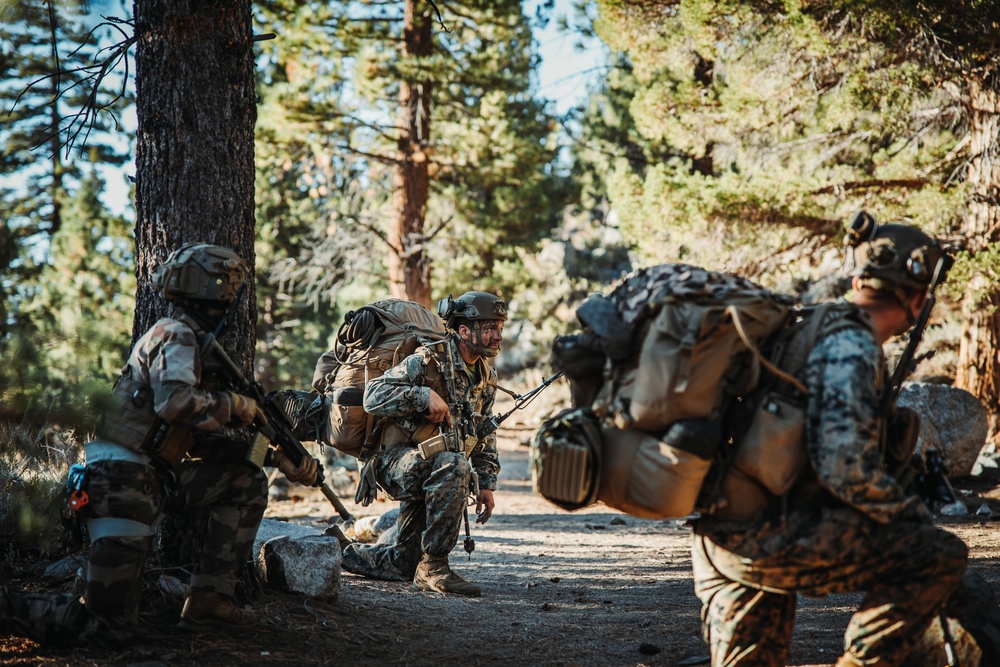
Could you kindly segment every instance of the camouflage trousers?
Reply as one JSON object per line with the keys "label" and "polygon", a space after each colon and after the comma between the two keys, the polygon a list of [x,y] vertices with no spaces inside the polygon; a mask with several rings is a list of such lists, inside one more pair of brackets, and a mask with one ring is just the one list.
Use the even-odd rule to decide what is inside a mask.
{"label": "camouflage trousers", "polygon": [[831,593],[866,592],[862,604],[850,620],[845,636],[845,657],[853,664],[903,666],[909,653],[959,585],[966,567],[967,547],[958,537],[929,523],[912,521],[883,524],[860,519],[855,512],[825,512],[815,529],[782,545],[771,545],[770,554],[748,558],[720,546],[717,530],[710,536],[696,527],[693,543],[693,564],[696,593],[702,603],[703,634],[711,650],[712,667],[784,667],[787,663],[798,594],[819,598]]}
{"label": "camouflage trousers", "polygon": [[444,451],[425,461],[415,448],[400,446],[380,454],[375,469],[375,476],[381,488],[392,498],[400,502],[396,541],[392,544],[352,545],[353,554],[345,554],[345,569],[370,577],[411,580],[422,555],[447,556],[457,544],[460,527],[470,487],[472,466],[464,454]]}
{"label": "camouflage trousers", "polygon": [[[232,596],[241,564],[247,560],[267,503],[267,481],[263,471],[244,463],[184,461],[175,469],[169,492],[162,476],[149,467],[125,461],[101,461],[87,466],[89,505],[85,508],[87,519],[120,518],[152,527],[152,533],[164,512],[175,513],[198,507],[210,507],[209,522],[197,572],[190,578],[190,586]],[[124,637],[138,620],[142,572],[152,536],[105,536],[92,540],[86,570],[85,609],[77,598],[67,595],[17,595],[7,591],[0,603],[0,632],[24,636],[41,641],[60,641],[72,644],[103,633]]]}

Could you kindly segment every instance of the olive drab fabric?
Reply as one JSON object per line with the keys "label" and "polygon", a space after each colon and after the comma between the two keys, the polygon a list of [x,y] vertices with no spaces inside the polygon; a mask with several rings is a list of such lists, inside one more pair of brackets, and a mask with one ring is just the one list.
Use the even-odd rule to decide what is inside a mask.
{"label": "olive drab fabric", "polygon": [[[794,300],[773,293],[741,277],[683,264],[664,264],[644,269],[626,278],[608,296],[592,295],[576,312],[585,330],[576,336],[558,338],[554,347],[555,365],[567,374],[574,397],[600,421],[601,461],[597,499],[635,516],[665,518],[686,516],[695,509],[700,489],[724,436],[721,421],[729,397],[752,392],[765,372],[782,373],[758,350],[761,343],[785,326],[792,316]],[[560,478],[552,463],[544,460],[549,450],[544,435],[534,443],[538,469]],[[592,380],[597,359],[603,372],[599,384]]]}
{"label": "olive drab fabric", "polygon": [[[807,393],[804,386],[773,374],[766,374],[755,390],[731,403],[722,420],[727,439],[718,458],[719,462],[698,503],[701,513],[725,515],[730,518],[746,518],[762,511],[791,489],[807,465],[805,434]],[[790,323],[766,342],[766,353],[771,362],[791,379],[800,376],[810,353],[823,338],[845,329],[856,328],[872,334],[872,323],[858,308],[843,300],[795,308]]]}
{"label": "olive drab fabric", "polygon": [[313,388],[322,395],[325,419],[319,434],[320,441],[345,453],[365,460],[379,447],[383,420],[378,420],[364,410],[362,399],[365,386],[411,354],[422,344],[444,339],[447,335],[442,320],[422,305],[402,299],[386,298],[369,304],[360,309],[348,313],[337,335],[335,346],[318,359],[312,382]]}

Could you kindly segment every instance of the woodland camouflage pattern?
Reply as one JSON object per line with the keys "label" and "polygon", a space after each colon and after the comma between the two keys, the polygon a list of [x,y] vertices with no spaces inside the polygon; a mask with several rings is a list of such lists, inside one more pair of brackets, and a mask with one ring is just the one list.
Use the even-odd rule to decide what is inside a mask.
{"label": "woodland camouflage pattern", "polygon": [[206,431],[213,431],[232,421],[232,401],[228,393],[201,388],[202,368],[194,323],[186,319],[162,318],[136,342],[129,360],[133,378],[152,388],[154,393],[154,408],[157,414],[170,423],[185,424]]}
{"label": "woodland camouflage pattern", "polygon": [[[206,448],[201,459],[182,461],[171,473],[138,463],[112,459],[87,462],[89,504],[82,511],[85,518],[120,517],[155,527],[164,512],[179,513],[199,506],[212,508],[198,571],[190,578],[190,586],[232,596],[240,564],[248,559],[253,540],[267,505],[267,478],[262,470],[241,460],[227,460],[235,442],[219,438],[231,448],[220,447],[217,461]],[[104,537],[93,541],[88,558],[85,611],[73,596],[8,596],[7,608],[26,615],[0,622],[0,630],[25,634],[40,641],[54,638],[66,644],[87,640],[93,633],[122,640],[138,618],[141,577],[150,537]],[[135,345],[129,360],[133,376],[153,388],[156,412],[167,421],[193,425],[206,432],[230,422],[232,401],[226,392],[202,389],[202,368],[193,321],[165,318],[158,321]]]}
{"label": "woodland camouflage pattern", "polygon": [[[412,440],[402,442],[377,455],[375,463],[375,477],[381,487],[395,500],[400,501],[397,541],[390,545],[353,545],[344,552],[344,568],[354,573],[382,579],[411,581],[422,553],[445,557],[455,548],[473,474],[477,472],[480,489],[495,490],[500,467],[494,433],[476,443],[469,460],[462,452],[442,451],[426,461],[422,459]],[[440,346],[418,348],[415,353],[367,384],[364,399],[365,410],[371,414],[389,416],[407,433],[412,433],[427,421],[421,416],[429,404],[431,387],[447,401],[448,395],[438,363]],[[496,389],[478,376],[482,369],[489,373],[488,382],[496,383],[496,370],[482,362],[471,368],[464,364],[453,337],[446,344],[446,351],[455,369],[455,383],[459,401],[467,401],[472,408],[472,429],[491,417]],[[453,423],[458,424],[464,416],[452,413]]]}
{"label": "woodland camouflage pattern", "polygon": [[866,591],[866,598],[851,620],[845,636],[845,657],[857,664],[903,665],[910,649],[959,584],[965,568],[967,548],[959,538],[932,525],[930,512],[916,496],[908,495],[881,467],[878,405],[886,370],[881,349],[868,331],[850,327],[824,337],[810,353],[801,378],[808,387],[806,445],[811,469],[778,505],[779,509],[758,521],[740,522],[709,518],[696,520],[693,553],[696,593],[702,602],[703,632],[711,650],[713,666],[784,666],[787,660],[797,593],[820,596],[830,593]]}

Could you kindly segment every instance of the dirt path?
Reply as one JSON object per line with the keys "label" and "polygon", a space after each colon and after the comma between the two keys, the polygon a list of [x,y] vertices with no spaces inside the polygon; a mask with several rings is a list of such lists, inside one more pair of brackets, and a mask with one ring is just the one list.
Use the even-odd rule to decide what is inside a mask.
{"label": "dirt path", "polygon": [[[409,585],[374,581],[344,573],[339,602],[323,602],[302,596],[267,593],[254,604],[262,619],[253,635],[237,638],[214,636],[191,637],[172,628],[178,609],[174,601],[153,601],[143,618],[146,629],[134,646],[116,653],[92,649],[54,650],[15,640],[0,640],[0,665],[92,665],[117,664],[150,667],[169,665],[475,665],[606,666],[706,664],[707,653],[700,637],[699,608],[690,577],[689,532],[680,521],[641,521],[600,506],[568,514],[531,493],[526,449],[513,431],[501,441],[502,471],[495,515],[486,526],[473,526],[476,548],[470,562],[459,545],[451,562],[460,573],[484,587],[482,599],[465,599],[415,591]],[[838,596],[821,601],[801,600],[790,665],[831,664],[840,652],[842,634],[858,596]],[[995,585],[999,577],[996,527],[968,519],[945,524],[971,543],[974,567]],[[273,503],[268,514],[323,528],[333,512],[320,497],[311,497]],[[387,511],[395,504],[381,501],[365,509],[347,504],[358,517]]]}

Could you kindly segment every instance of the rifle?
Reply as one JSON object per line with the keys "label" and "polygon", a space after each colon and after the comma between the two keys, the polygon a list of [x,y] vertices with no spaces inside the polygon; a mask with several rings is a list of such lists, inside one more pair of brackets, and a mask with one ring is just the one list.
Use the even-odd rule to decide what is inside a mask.
{"label": "rifle", "polygon": [[[221,370],[236,392],[255,400],[267,418],[263,424],[254,423],[258,431],[274,445],[297,466],[310,454],[294,434],[292,426],[282,409],[267,396],[259,383],[248,381],[219,343],[215,334],[207,334],[202,342],[203,359],[210,355],[222,365]],[[356,520],[343,504],[328,482],[324,480],[324,471],[322,465],[317,466],[317,476],[314,486],[319,487],[324,495],[336,509],[341,518],[348,523],[352,523]]]}
{"label": "rifle", "polygon": [[[935,290],[943,281],[954,260],[950,256],[943,254],[935,267],[926,298],[910,332],[908,342],[895,366],[889,385],[879,405],[879,413],[885,418],[883,424],[887,424],[891,418],[903,384],[919,362],[933,353],[914,359],[915,352],[921,340],[931,312],[936,302]],[[918,492],[928,505],[940,502],[954,502],[956,497],[947,476],[947,471],[938,451],[929,448],[924,454],[923,461],[911,465],[908,461],[903,463],[904,469],[895,475],[904,485],[914,482]],[[913,449],[908,450],[912,456]]]}
{"label": "rifle", "polygon": [[888,390],[884,396],[880,408],[880,414],[887,415],[895,403],[900,393],[902,385],[918,363],[923,357],[914,361],[914,355],[921,340],[931,312],[936,302],[935,290],[944,279],[954,260],[950,256],[943,254],[937,264],[928,288],[928,294],[911,330],[909,336],[909,340],[894,369]]}
{"label": "rifle", "polygon": [[539,386],[522,395],[517,394],[498,385],[496,387],[513,397],[515,401],[514,407],[510,410],[498,416],[492,416],[479,425],[476,433],[479,440],[495,432],[501,423],[508,418],[516,411],[524,408],[547,387],[564,375],[564,372],[560,371],[542,382]]}

